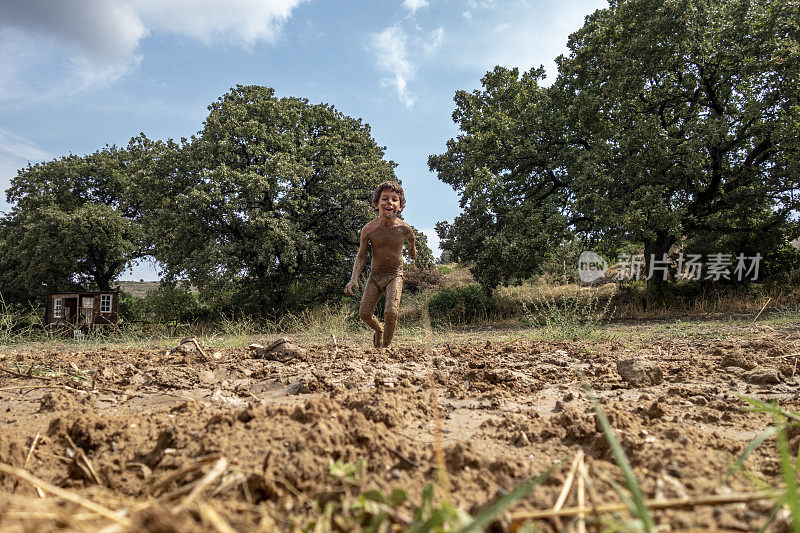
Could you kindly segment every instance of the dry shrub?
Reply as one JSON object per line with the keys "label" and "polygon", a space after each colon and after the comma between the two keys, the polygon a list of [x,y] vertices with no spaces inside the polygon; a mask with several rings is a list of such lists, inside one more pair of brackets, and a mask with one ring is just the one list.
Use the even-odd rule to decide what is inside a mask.
{"label": "dry shrub", "polygon": [[420,269],[412,265],[405,270],[403,277],[403,291],[406,293],[417,293],[422,291],[435,289],[441,286],[443,282],[444,276],[439,270],[433,267],[432,268]]}
{"label": "dry shrub", "polygon": [[428,290],[409,294],[404,294],[402,298],[399,312],[398,323],[405,328],[411,327],[420,329],[424,331],[429,331],[431,327],[431,322],[428,309],[428,305],[432,292]]}
{"label": "dry shrub", "polygon": [[443,275],[443,280],[441,285],[441,289],[454,289],[476,283],[468,267],[460,266],[457,265],[449,272]]}
{"label": "dry shrub", "polygon": [[774,281],[761,284],[752,284],[744,286],[723,286],[706,283],[679,283],[674,288],[674,302],[671,306],[645,307],[645,283],[621,285],[613,297],[614,317],[619,318],[663,318],[686,315],[694,316],[713,315],[753,314],[763,310],[796,308],[800,302],[800,274],[793,281],[788,278],[778,282]]}
{"label": "dry shrub", "polygon": [[587,301],[592,299],[605,300],[614,296],[618,289],[616,285],[611,283],[598,287],[583,287],[575,284],[557,285],[542,282],[538,280],[534,282],[528,281],[516,286],[498,288],[494,293],[494,302],[498,316],[507,318],[520,316],[524,306],[531,307],[547,302],[554,302],[565,300]]}
{"label": "dry shrub", "polygon": [[358,325],[357,312],[357,306],[355,312],[352,304],[344,302],[338,304],[325,304],[312,308],[308,308],[297,314],[285,316],[282,330],[293,333],[300,334],[310,339],[327,338],[332,334],[341,339]]}

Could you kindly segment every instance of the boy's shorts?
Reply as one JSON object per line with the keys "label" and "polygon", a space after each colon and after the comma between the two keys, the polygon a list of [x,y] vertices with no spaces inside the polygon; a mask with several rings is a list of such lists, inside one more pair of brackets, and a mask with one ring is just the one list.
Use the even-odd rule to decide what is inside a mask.
{"label": "boy's shorts", "polygon": [[377,287],[380,293],[385,293],[388,285],[391,281],[400,276],[402,282],[403,271],[402,266],[398,268],[385,270],[371,270],[366,284],[374,283]]}
{"label": "boy's shorts", "polygon": [[372,314],[382,294],[386,295],[384,313],[387,311],[398,313],[403,284],[403,274],[402,267],[384,271],[375,270],[371,271],[367,280],[363,294],[359,310],[360,316],[364,317]]}

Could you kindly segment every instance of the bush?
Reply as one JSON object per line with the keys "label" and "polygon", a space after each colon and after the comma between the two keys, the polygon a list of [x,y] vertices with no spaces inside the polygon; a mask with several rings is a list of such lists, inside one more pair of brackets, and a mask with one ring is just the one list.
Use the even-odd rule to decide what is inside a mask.
{"label": "bush", "polygon": [[495,313],[494,300],[476,284],[472,284],[452,289],[439,291],[432,295],[428,304],[428,309],[432,325],[454,324],[463,324],[487,319]]}
{"label": "bush", "polygon": [[163,282],[159,287],[148,291],[144,299],[143,312],[155,323],[183,322],[190,322],[199,316],[202,310],[196,295],[184,284]]}
{"label": "bush", "polygon": [[144,320],[146,312],[145,310],[146,306],[145,298],[143,298],[127,292],[121,291],[119,295],[119,306],[118,310],[120,323],[130,323]]}
{"label": "bush", "polygon": [[18,304],[14,305],[6,303],[0,293],[0,346],[17,342],[36,340],[49,340],[52,333],[43,322],[44,311],[37,306],[31,305],[27,307]]}
{"label": "bush", "polygon": [[410,266],[404,273],[403,280],[403,288],[404,292],[414,293],[429,289],[433,289],[438,287],[442,284],[443,278],[443,274],[436,268],[430,268],[420,269],[414,266]]}

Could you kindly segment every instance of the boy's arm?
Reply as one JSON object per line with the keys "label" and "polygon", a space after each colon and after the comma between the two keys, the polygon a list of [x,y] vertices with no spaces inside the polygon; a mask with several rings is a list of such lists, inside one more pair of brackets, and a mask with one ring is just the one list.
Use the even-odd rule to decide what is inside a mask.
{"label": "boy's arm", "polygon": [[417,256],[417,253],[415,245],[415,238],[413,230],[410,226],[407,226],[407,238],[409,250],[408,255],[412,260],[416,260]]}
{"label": "boy's arm", "polygon": [[367,254],[367,245],[366,226],[361,233],[360,245],[358,253],[355,260],[350,280],[345,287],[344,292],[349,295],[354,296],[353,289],[359,289],[358,277],[359,277],[365,265]]}

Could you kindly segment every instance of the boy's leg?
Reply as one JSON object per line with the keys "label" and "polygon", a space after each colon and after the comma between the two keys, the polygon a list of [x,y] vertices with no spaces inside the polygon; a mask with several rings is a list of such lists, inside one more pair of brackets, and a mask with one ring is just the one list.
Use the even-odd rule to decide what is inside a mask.
{"label": "boy's leg", "polygon": [[362,297],[359,310],[359,316],[369,327],[373,329],[375,333],[373,339],[374,346],[377,348],[381,347],[384,328],[375,316],[373,312],[380,298],[381,293],[376,283],[370,277],[366,283]]}
{"label": "boy's leg", "polygon": [[389,347],[397,324],[399,310],[399,306],[401,298],[403,285],[403,277],[400,275],[390,281],[386,287],[386,294],[384,314],[383,347]]}

